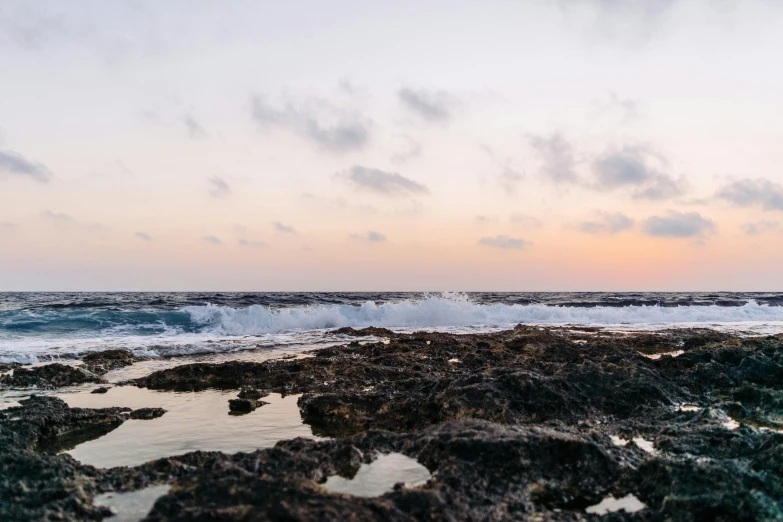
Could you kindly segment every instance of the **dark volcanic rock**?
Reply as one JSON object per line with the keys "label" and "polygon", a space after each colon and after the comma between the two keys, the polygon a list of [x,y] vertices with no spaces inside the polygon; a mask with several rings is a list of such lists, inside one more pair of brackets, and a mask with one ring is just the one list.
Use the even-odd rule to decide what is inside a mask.
{"label": "dark volcanic rock", "polygon": [[101,473],[93,468],[81,465],[68,455],[52,455],[5,448],[0,451],[0,520],[11,522],[42,520],[100,520],[111,515],[111,511],[105,507],[93,506],[94,495],[100,492],[97,483]]}
{"label": "dark volcanic rock", "polygon": [[92,390],[91,393],[96,394],[104,394],[108,392],[110,388],[108,387],[99,387]]}
{"label": "dark volcanic rock", "polygon": [[0,363],[0,372],[7,372],[23,366],[21,363]]}
{"label": "dark volcanic rock", "polygon": [[154,419],[160,417],[166,413],[166,410],[162,408],[142,408],[134,410],[130,413],[130,419],[145,420],[149,420]]}
{"label": "dark volcanic rock", "polygon": [[257,400],[267,396],[269,392],[246,387],[242,388],[237,396],[240,399],[244,399]]}
{"label": "dark volcanic rock", "polygon": [[398,334],[389,329],[376,327],[368,327],[358,330],[351,327],[342,327],[333,331],[333,333],[338,334],[352,336],[371,336],[392,338],[397,336]]}
{"label": "dark volcanic rock", "polygon": [[145,359],[133,355],[130,351],[119,349],[114,349],[97,352],[92,352],[84,356],[82,359],[84,367],[95,374],[102,375],[110,371],[118,369]]}
{"label": "dark volcanic rock", "polygon": [[[22,408],[0,411],[0,464],[11,470],[0,482],[0,519],[96,519],[104,515],[89,504],[94,492],[131,490],[162,482],[172,483],[171,492],[157,501],[147,521],[224,520],[632,520],[659,521],[740,520],[783,520],[783,434],[759,429],[783,424],[783,337],[738,337],[708,330],[681,330],[627,335],[584,329],[546,329],[521,326],[507,332],[461,336],[433,333],[400,334],[358,331],[357,335],[384,335],[390,343],[350,344],[316,350],[312,358],[251,363],[191,364],[156,372],[133,383],[162,390],[241,389],[231,405],[251,406],[265,393],[303,394],[298,403],[303,417],[316,433],[337,438],[318,441],[297,439],[279,442],[274,448],[233,455],[200,451],[128,468],[101,470],[80,466],[67,456],[50,457],[25,450],[61,446],[66,426],[104,426],[124,419],[123,411],[69,409],[55,399],[34,398]],[[331,493],[321,486],[329,476],[354,477],[361,464],[389,451],[403,453],[429,468],[432,478],[418,488],[396,487],[374,499]],[[633,494],[647,507],[634,514],[587,515],[584,510],[609,495],[618,498]],[[42,479],[45,459],[52,459],[49,487]],[[51,431],[57,444],[41,444],[42,433]],[[53,492],[49,498],[33,488],[47,488]],[[679,409],[682,403],[695,404],[699,408]],[[25,464],[30,465],[30,482],[25,477]]]}
{"label": "dark volcanic rock", "polygon": [[269,403],[263,401],[252,399],[244,399],[240,398],[238,399],[233,399],[229,400],[229,408],[231,412],[241,414],[245,413],[249,413],[262,406]]}
{"label": "dark volcanic rock", "polygon": [[[196,390],[210,387],[228,389],[256,387],[281,393],[304,393],[299,402],[305,419],[323,434],[345,434],[375,428],[406,432],[453,419],[476,418],[507,424],[551,422],[575,422],[608,416],[620,418],[642,417],[665,407],[731,394],[745,386],[764,386],[776,391],[783,381],[783,350],[780,338],[737,338],[690,330],[637,335],[571,333],[565,330],[518,327],[511,331],[482,335],[413,334],[396,336],[390,343],[352,344],[313,351],[315,357],[297,360],[282,360],[260,363],[234,361],[221,364],[191,364],[160,371],[134,382],[153,389]],[[656,360],[640,355],[681,351],[688,346],[695,346],[678,357],[664,356]]]}
{"label": "dark volcanic rock", "polygon": [[80,408],[69,408],[65,402],[57,397],[32,396],[20,402],[22,406],[0,410],[0,446],[50,452],[56,452],[71,448],[82,442],[96,438],[114,429],[122,424],[131,410],[127,408],[86,409]]}
{"label": "dark volcanic rock", "polygon": [[104,382],[99,376],[87,370],[59,363],[52,363],[27,369],[23,368],[14,369],[13,374],[0,377],[0,387],[15,388],[29,388],[33,387],[46,389],[50,389],[87,383],[97,383]]}

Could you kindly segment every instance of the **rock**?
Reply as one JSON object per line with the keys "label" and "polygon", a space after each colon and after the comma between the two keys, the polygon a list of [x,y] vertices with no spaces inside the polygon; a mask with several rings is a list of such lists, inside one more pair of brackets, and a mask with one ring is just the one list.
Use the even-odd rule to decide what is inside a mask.
{"label": "rock", "polygon": [[247,387],[243,387],[240,391],[237,397],[240,399],[244,399],[257,400],[267,396],[269,392]]}
{"label": "rock", "polygon": [[149,420],[154,419],[160,417],[166,413],[166,410],[162,408],[142,408],[134,410],[130,413],[130,419],[145,420]]}
{"label": "rock", "polygon": [[102,375],[110,371],[125,367],[139,361],[144,360],[144,358],[135,356],[129,350],[115,349],[96,352],[92,352],[84,356],[82,359],[84,367],[95,374]]}
{"label": "rock", "polygon": [[241,414],[249,413],[261,406],[269,403],[253,399],[230,399],[229,402],[229,407],[230,411],[234,413]]}
{"label": "rock", "polygon": [[[783,434],[756,429],[754,423],[776,426],[783,402],[783,336],[744,337],[693,329],[626,335],[602,331],[518,326],[509,331],[478,335],[454,335],[434,333],[395,334],[388,343],[349,344],[316,350],[312,358],[257,363],[234,361],[218,364],[188,364],[156,372],[133,383],[161,390],[199,390],[212,387],[242,391],[228,406],[251,412],[261,393],[303,394],[298,402],[303,418],[323,440],[294,439],[280,442],[273,448],[232,455],[198,451],[137,466],[101,470],[79,465],[68,457],[37,454],[50,433],[59,446],[71,427],[103,425],[124,417],[120,411],[70,409],[56,398],[34,398],[19,407],[0,411],[0,519],[97,519],[105,515],[89,503],[95,491],[138,489],[154,483],[173,482],[172,491],[157,501],[145,521],[226,520],[597,520],[583,510],[609,496],[633,495],[647,506],[635,514],[607,514],[606,520],[783,520]],[[399,452],[423,464],[433,476],[420,487],[393,487],[379,497],[363,498],[331,493],[321,486],[329,476],[354,477],[361,465],[389,452]],[[729,416],[742,417],[742,425],[728,425]],[[677,352],[685,353],[653,359],[643,356]],[[654,452],[645,451],[641,439],[652,445]],[[699,404],[697,409],[682,409],[681,404]]]}
{"label": "rock", "polygon": [[22,363],[0,363],[0,372],[6,372],[22,367]]}
{"label": "rock", "polygon": [[3,448],[0,451],[0,468],[2,476],[0,483],[0,520],[7,521],[59,520],[100,520],[112,514],[109,508],[94,506],[92,501],[95,494],[99,493],[98,478],[100,474],[94,468],[80,464],[68,455],[55,455]]}
{"label": "rock", "polygon": [[104,394],[108,392],[110,388],[108,387],[99,387],[92,390],[91,393],[96,394]]}
{"label": "rock", "polygon": [[93,373],[74,366],[65,365],[60,363],[53,363],[30,368],[17,368],[12,375],[7,375],[0,377],[0,386],[10,388],[32,388],[51,389],[87,383],[99,383],[104,382],[101,378]]}
{"label": "rock", "polygon": [[358,330],[351,327],[341,327],[332,332],[336,334],[352,336],[371,336],[392,338],[397,336],[397,334],[391,330],[385,328],[373,327],[368,327]]}
{"label": "rock", "polygon": [[130,408],[115,408],[95,409],[69,408],[65,402],[58,398],[33,395],[29,398],[21,401],[21,406],[0,410],[0,447],[56,452],[71,448],[78,444],[98,437],[116,428],[125,421],[125,414],[130,412]]}

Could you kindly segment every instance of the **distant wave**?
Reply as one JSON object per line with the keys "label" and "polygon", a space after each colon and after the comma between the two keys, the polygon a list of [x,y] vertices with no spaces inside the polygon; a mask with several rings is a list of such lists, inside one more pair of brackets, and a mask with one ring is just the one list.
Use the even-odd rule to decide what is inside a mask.
{"label": "distant wave", "polygon": [[54,358],[74,358],[88,352],[109,347],[126,348],[145,355],[180,355],[202,353],[226,353],[263,348],[274,348],[340,342],[344,339],[329,332],[333,328],[379,326],[403,331],[436,330],[458,333],[494,330],[511,327],[519,323],[547,325],[570,324],[593,325],[624,329],[655,330],[672,326],[703,326],[761,334],[783,332],[783,308],[750,301],[738,306],[700,305],[663,306],[655,305],[602,306],[565,306],[546,304],[479,303],[462,293],[444,293],[380,303],[369,300],[360,304],[328,303],[275,307],[262,305],[230,306],[215,304],[185,306],[175,310],[116,310],[80,308],[68,310],[36,309],[0,311],[0,362],[32,362]]}
{"label": "distant wave", "polygon": [[212,305],[184,307],[193,322],[205,328],[229,335],[246,335],[344,327],[434,328],[468,326],[500,326],[520,323],[541,324],[583,324],[594,325],[700,323],[783,322],[783,307],[774,307],[750,302],[738,307],[708,306],[683,306],[667,307],[642,305],[621,307],[599,306],[581,308],[532,304],[520,305],[494,304],[477,304],[463,294],[444,294],[377,305],[373,302],[366,302],[360,306],[344,305],[316,305],[283,309],[273,309],[262,306],[239,308]]}

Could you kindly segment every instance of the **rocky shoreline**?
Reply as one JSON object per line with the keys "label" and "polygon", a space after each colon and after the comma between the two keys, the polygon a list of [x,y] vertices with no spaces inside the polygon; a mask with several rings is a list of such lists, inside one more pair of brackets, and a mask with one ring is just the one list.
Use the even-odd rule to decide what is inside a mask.
{"label": "rocky shoreline", "polygon": [[[110,491],[133,491],[155,484],[171,484],[171,490],[157,501],[145,520],[636,520],[783,520],[783,336],[741,337],[706,329],[631,334],[588,328],[540,328],[520,325],[512,330],[488,334],[456,335],[437,333],[397,334],[384,329],[339,330],[340,335],[378,336],[387,340],[316,349],[305,357],[259,362],[193,363],[159,371],[123,384],[159,390],[189,392],[212,388],[237,391],[232,408],[241,413],[263,406],[262,398],[271,393],[297,394],[301,417],[323,440],[292,439],[279,442],[274,448],[232,455],[198,451],[133,467],[96,469],[57,452],[106,434],[130,418],[152,419],[166,412],[111,408],[97,409],[71,408],[55,397],[32,396],[17,407],[0,411],[0,520],[102,520],[112,512],[93,503],[96,495]],[[402,453],[424,465],[432,475],[426,484],[412,488],[400,485],[382,496],[367,498],[332,493],[321,486],[330,475],[351,476],[381,453]],[[139,361],[131,353],[113,350],[85,357],[81,366],[50,365],[14,371],[0,378],[0,388],[54,388],[83,383],[101,384],[107,372]],[[585,509],[609,497],[619,499],[630,495],[645,507],[632,513],[621,511],[600,515]]]}

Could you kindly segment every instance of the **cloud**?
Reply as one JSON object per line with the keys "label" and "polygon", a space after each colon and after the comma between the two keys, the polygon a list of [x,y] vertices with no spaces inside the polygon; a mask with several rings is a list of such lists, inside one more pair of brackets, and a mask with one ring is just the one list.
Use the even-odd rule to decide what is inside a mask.
{"label": "cloud", "polygon": [[307,201],[309,205],[323,211],[340,212],[353,212],[361,214],[373,214],[377,213],[377,209],[371,205],[355,204],[344,198],[338,197],[323,197],[308,193],[303,193],[302,198]]}
{"label": "cloud", "polygon": [[479,245],[487,246],[504,249],[524,249],[534,244],[521,238],[515,238],[504,235],[498,235],[493,237],[482,237],[478,242]]}
{"label": "cloud", "polygon": [[615,234],[629,229],[634,225],[635,221],[626,215],[621,213],[617,213],[597,212],[597,219],[580,223],[578,228],[583,232],[590,234]]}
{"label": "cloud", "polygon": [[623,122],[627,123],[636,120],[639,116],[639,105],[637,101],[629,98],[622,98],[614,92],[610,92],[607,99],[598,102],[599,108],[602,112],[618,114]]}
{"label": "cloud", "polygon": [[494,223],[498,221],[498,218],[493,216],[491,216],[479,215],[475,217],[475,220],[480,223]]}
{"label": "cloud", "polygon": [[133,235],[136,237],[145,241],[152,241],[152,237],[145,233],[141,232],[137,232]]}
{"label": "cloud", "polygon": [[14,151],[0,150],[0,173],[4,173],[14,175],[26,176],[43,183],[48,183],[52,177],[51,173],[45,165],[27,159]]}
{"label": "cloud", "polygon": [[633,188],[632,197],[640,199],[650,199],[657,200],[671,198],[681,195],[684,191],[680,182],[676,181],[668,175],[660,172],[650,165],[650,161],[656,156],[645,147],[630,147],[626,146],[618,151],[607,152],[593,161],[592,169],[597,189],[608,191],[625,188]]}
{"label": "cloud", "polygon": [[395,152],[392,154],[391,161],[396,164],[401,164],[418,157],[422,155],[423,150],[421,145],[408,136],[403,135],[396,138],[394,145]]}
{"label": "cloud", "polygon": [[209,193],[213,197],[218,198],[222,198],[226,197],[232,193],[231,189],[227,182],[223,179],[217,176],[213,176],[207,180],[211,186]]}
{"label": "cloud", "polygon": [[215,236],[209,235],[210,236],[205,236],[202,238],[204,241],[214,245],[222,245],[222,240],[219,238]]}
{"label": "cloud", "polygon": [[360,150],[370,141],[370,121],[358,114],[338,107],[324,100],[312,98],[298,105],[289,102],[283,108],[276,108],[270,105],[261,96],[255,96],[252,101],[252,116],[258,124],[264,127],[280,127],[308,139],[323,149],[333,152],[346,152]]}
{"label": "cloud", "polygon": [[578,177],[575,171],[575,163],[573,148],[571,144],[559,134],[553,134],[547,137],[538,135],[533,135],[529,137],[529,143],[537,155],[539,160],[540,170],[544,177],[553,182],[558,183],[574,183],[579,181]]}
{"label": "cloud", "polygon": [[741,228],[745,234],[753,236],[762,234],[767,232],[779,230],[780,228],[780,222],[762,221],[754,223],[746,223],[741,226]]}
{"label": "cloud", "polygon": [[297,231],[292,227],[284,224],[280,222],[274,222],[273,224],[273,228],[277,231],[279,232],[293,234],[297,234]]}
{"label": "cloud", "polygon": [[512,194],[516,193],[517,186],[521,181],[525,179],[525,175],[520,172],[513,166],[514,162],[511,158],[503,158],[498,156],[491,147],[485,144],[481,144],[480,149],[488,155],[490,159],[494,162],[499,169],[499,173],[496,175],[496,179],[501,188],[508,194]]}
{"label": "cloud", "polygon": [[698,213],[694,212],[686,213],[670,211],[667,216],[654,216],[647,219],[642,225],[643,231],[648,235],[656,237],[670,237],[683,238],[687,237],[696,238],[701,238],[714,232],[716,227],[713,221],[703,217]]}
{"label": "cloud", "polygon": [[5,221],[0,221],[0,229],[10,229],[18,227],[18,224],[16,223]]}
{"label": "cloud", "polygon": [[451,111],[456,99],[444,91],[429,91],[420,89],[416,90],[408,88],[403,88],[398,91],[398,97],[405,107],[423,119],[430,122],[444,122],[450,120],[452,115]]}
{"label": "cloud", "polygon": [[374,243],[381,242],[385,242],[387,239],[386,235],[378,232],[372,231],[368,231],[367,233],[361,234],[351,234],[350,237],[356,240],[370,242]]}
{"label": "cloud", "polygon": [[183,121],[187,129],[189,137],[192,139],[200,139],[204,138],[208,136],[208,134],[205,130],[195,119],[192,115],[186,115]]}
{"label": "cloud", "polygon": [[70,215],[63,213],[53,212],[48,210],[42,211],[42,217],[45,219],[61,222],[70,222],[74,221]]}
{"label": "cloud", "polygon": [[542,222],[537,218],[527,215],[518,213],[514,214],[510,217],[510,221],[514,224],[520,227],[527,228],[538,228],[542,226]]}
{"label": "cloud", "polygon": [[268,243],[267,243],[263,241],[254,241],[242,239],[238,239],[238,243],[240,246],[249,247],[260,248],[268,246]]}
{"label": "cloud", "polygon": [[721,188],[716,195],[719,198],[726,200],[735,205],[743,207],[759,206],[765,211],[783,211],[783,186],[763,178],[758,178],[754,179],[744,179],[733,182]]}
{"label": "cloud", "polygon": [[360,189],[391,197],[410,196],[429,194],[429,189],[423,185],[397,173],[391,172],[387,172],[377,169],[356,165],[347,170],[336,175],[341,178]]}
{"label": "cloud", "polygon": [[523,180],[525,176],[512,168],[504,167],[498,175],[498,182],[505,192],[509,194],[514,194],[516,191],[517,185]]}

